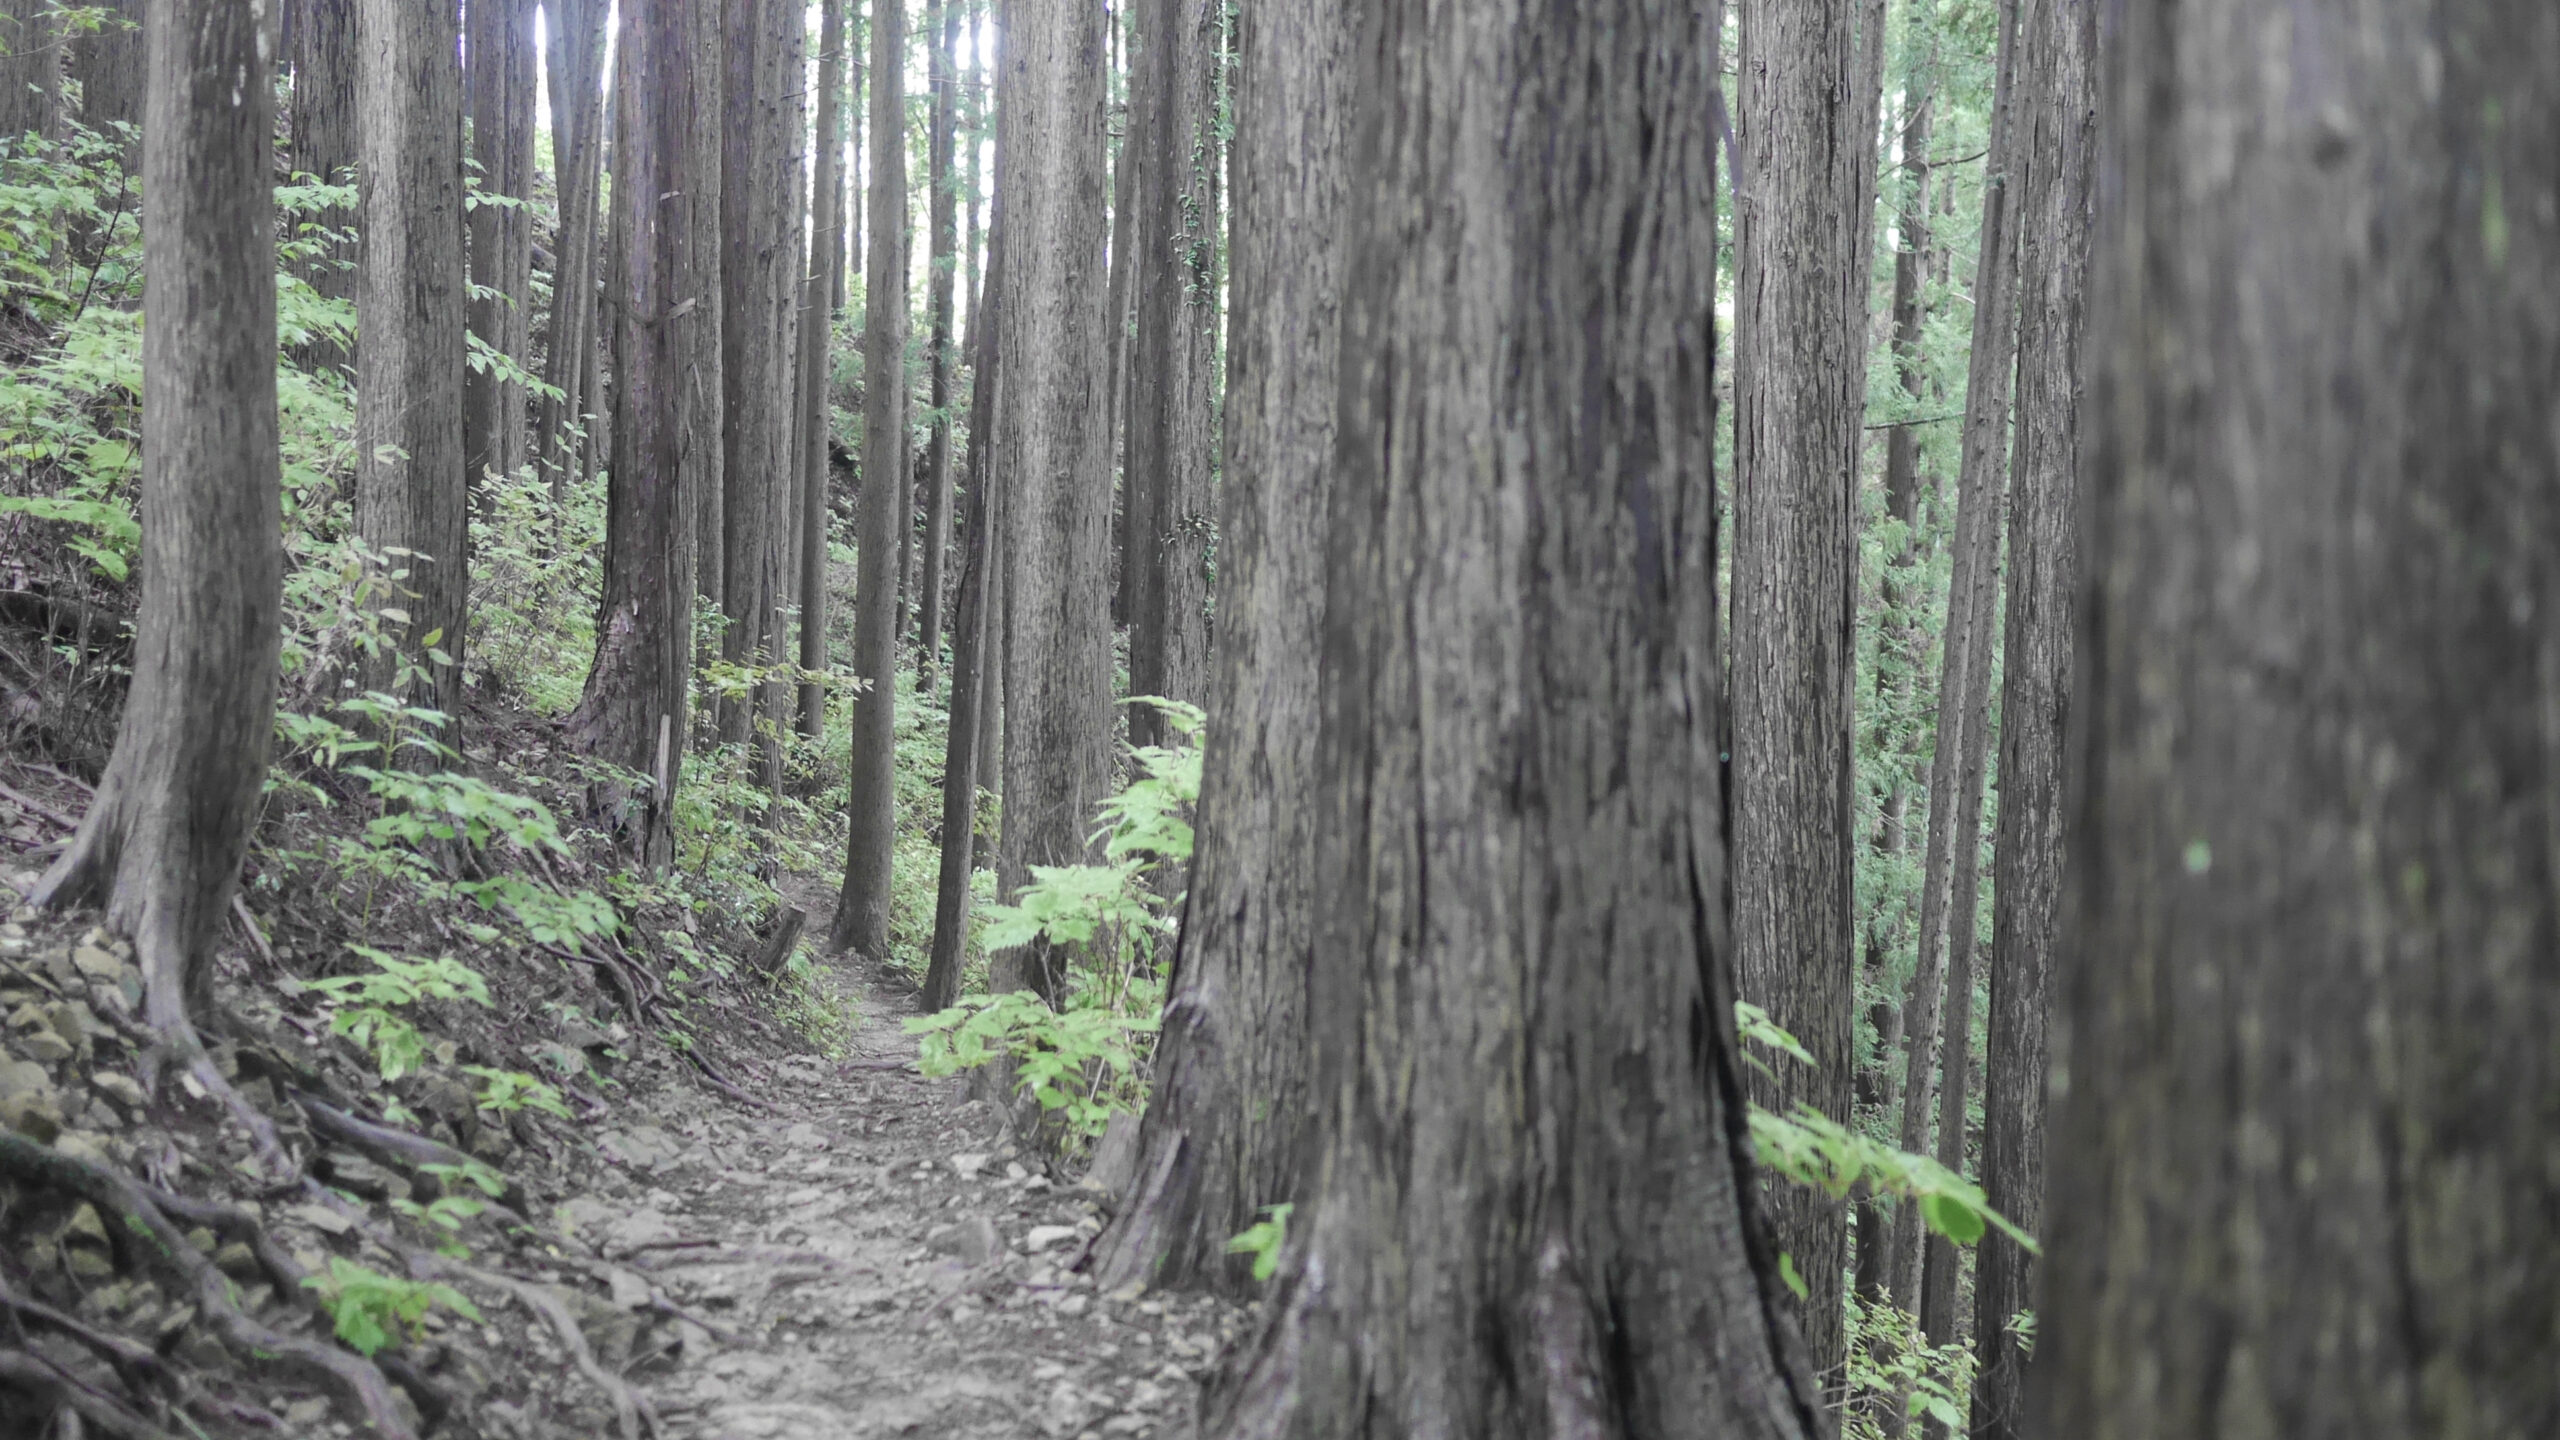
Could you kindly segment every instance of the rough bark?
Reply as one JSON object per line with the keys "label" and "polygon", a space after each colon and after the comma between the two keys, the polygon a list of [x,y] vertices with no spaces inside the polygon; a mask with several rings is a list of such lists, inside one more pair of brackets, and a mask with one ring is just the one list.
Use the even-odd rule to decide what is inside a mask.
{"label": "rough bark", "polygon": [[144,336],[141,592],[129,691],[111,758],[74,840],[33,893],[38,906],[103,903],[109,926],[133,937],[144,976],[146,1017],[162,1032],[191,1036],[187,1015],[210,1001],[212,944],[233,895],[265,773],[278,667],[282,566],[272,211],[269,195],[272,96],[255,0],[165,0],[150,9],[144,249],[151,322]]}
{"label": "rough bark", "polygon": [[[999,892],[1009,897],[1029,878],[1029,866],[1071,864],[1083,860],[1095,807],[1109,792],[1112,664],[1107,591],[1111,445],[1104,417],[1104,10],[1040,0],[1010,0],[999,58],[1000,202],[1006,223],[1007,302],[995,312],[1007,374],[992,442],[1007,513],[1004,815],[998,868]],[[1054,999],[1058,978],[1045,951],[999,956],[998,988],[1026,986]]]}
{"label": "rough bark", "polygon": [[[548,349],[542,376],[560,394],[538,403],[530,449],[549,481],[555,512],[564,500],[567,485],[584,474],[584,457],[611,443],[592,418],[605,400],[588,381],[604,339],[597,302],[598,265],[605,239],[600,227],[605,123],[603,77],[605,31],[609,7],[603,0],[544,0],[550,24],[546,57],[552,104],[553,161],[559,204]],[[689,512],[683,521],[689,537],[693,518]]]}
{"label": "rough bark", "polygon": [[[1223,164],[1218,101],[1224,7],[1220,0],[1146,0],[1141,11],[1149,37],[1141,58],[1149,73],[1140,93],[1149,117],[1141,127],[1146,171],[1135,250],[1136,323],[1129,369],[1129,439],[1123,487],[1129,514],[1124,573],[1134,577],[1129,614],[1130,692],[1197,703],[1206,698],[1209,679],[1208,569],[1214,538],[1215,384],[1220,296],[1218,234]],[[1159,713],[1141,705],[1129,717],[1132,744],[1159,744],[1166,733]]]}
{"label": "rough bark", "polygon": [[[80,122],[103,135],[114,135],[116,125],[128,125],[133,143],[127,150],[127,169],[138,169],[146,71],[143,26],[146,8],[142,0],[101,0],[93,7],[109,12],[93,32],[73,38],[70,48],[69,77],[81,86]],[[346,123],[353,125],[351,108]]]}
{"label": "rough bark", "polygon": [[1340,234],[1347,169],[1347,20],[1340,0],[1288,0],[1239,14],[1232,298],[1218,594],[1221,635],[1211,689],[1197,840],[1149,1107],[1140,1131],[1139,1187],[1097,1244],[1094,1269],[1107,1289],[1137,1280],[1158,1288],[1205,1286],[1240,1296],[1250,1292],[1250,1265],[1224,1248],[1268,1206],[1293,1200],[1307,1147],[1306,1007],[1319,910],[1318,831],[1307,797],[1316,792],[1326,503],[1334,456],[1343,254]]}
{"label": "rough bark", "polygon": [[15,140],[31,133],[49,139],[60,133],[63,62],[63,38],[54,0],[0,0],[0,138]]}
{"label": "rough bark", "polygon": [[655,0],[623,11],[615,84],[617,251],[609,266],[616,400],[610,435],[604,594],[595,660],[567,730],[571,745],[652,780],[645,793],[600,795],[626,848],[653,868],[673,861],[673,803],[687,746],[695,544],[692,494],[721,484],[720,206],[717,131],[722,117],[718,6],[709,0]]}
{"label": "rough bark", "polygon": [[[1854,974],[1851,749],[1855,543],[1853,495],[1863,409],[1866,284],[1858,226],[1842,223],[1872,188],[1874,128],[1866,124],[1854,12],[1829,0],[1742,0],[1740,121],[1743,171],[1738,222],[1732,750],[1735,957],[1738,990],[1801,1040],[1815,1064],[1751,1082],[1761,1102],[1781,1111],[1800,1101],[1845,1121],[1852,1104]],[[1800,1311],[1818,1372],[1830,1377],[1843,1364],[1842,1277],[1847,1261],[1844,1204],[1803,1186],[1771,1192],[1778,1241],[1810,1286]]]}
{"label": "rough bark", "polygon": [[1330,509],[1320,759],[1330,903],[1310,988],[1322,1154],[1269,1303],[1272,1319],[1206,1410],[1210,1436],[1804,1436],[1822,1432],[1821,1401],[1779,1305],[1775,1254],[1757,1242],[1732,1019],[1717,768],[1711,393],[1713,236],[1708,7],[1637,0],[1558,8],[1425,2],[1376,8],[1347,79],[1364,101],[1342,345],[1341,434]]}
{"label": "rough bark", "polygon": [[[469,210],[470,276],[482,294],[470,303],[470,332],[519,369],[531,369],[532,243],[534,216],[535,0],[470,0],[465,48],[471,149],[484,202]],[[466,475],[476,492],[484,489],[489,475],[512,476],[527,462],[528,420],[524,387],[487,367],[466,372],[464,412]],[[499,196],[520,199],[522,206],[493,203]]]}
{"label": "rough bark", "polygon": [[[823,0],[818,75],[817,147],[811,191],[815,212],[810,268],[802,299],[799,414],[800,513],[796,528],[800,607],[798,664],[808,673],[827,669],[827,556],[831,426],[830,357],[839,298],[844,288],[844,221],[845,199],[843,104],[848,0]],[[826,689],[818,681],[803,681],[798,690],[798,733],[813,740],[823,734]]]}
{"label": "rough bark", "polygon": [[897,560],[911,522],[902,470],[907,462],[907,387],[903,382],[909,318],[908,287],[909,253],[904,62],[907,31],[902,3],[876,4],[871,24],[870,231],[866,248],[865,360],[863,470],[857,522],[857,563],[852,663],[864,688],[853,697],[848,809],[849,831],[847,868],[828,943],[877,960],[887,955],[895,810],[895,667],[898,626]]}
{"label": "rough bark", "polygon": [[[2092,170],[2096,132],[2096,0],[2027,0],[2020,18],[2017,151],[2020,294],[2018,397],[2008,536],[1999,812],[1994,842],[1994,931],[1989,959],[1982,1178],[1989,1204],[2032,1233],[2041,1227],[2045,1184],[2045,1095],[2050,979],[2058,946],[2064,878],[2062,768],[2073,668],[2070,604],[2078,582],[2076,536],[2083,317],[2093,199]],[[2022,1436],[2023,1346],[2009,1323],[2034,1304],[2035,1258],[1995,1231],[1977,1249],[1973,1434],[1999,1440]]]}
{"label": "rough bark", "polygon": [[931,99],[928,146],[928,339],[929,400],[934,416],[922,471],[923,524],[920,546],[916,667],[920,692],[931,692],[938,667],[945,616],[945,563],[950,544],[955,357],[953,353],[958,222],[954,178],[956,79],[952,60],[958,32],[958,0],[929,0],[927,15]]}
{"label": "rough bark", "polygon": [[1137,23],[1136,7],[1124,3],[1115,14],[1113,33],[1128,100],[1120,109],[1120,143],[1113,164],[1106,326],[1107,381],[1106,422],[1111,431],[1114,469],[1118,482],[1112,519],[1112,620],[1115,626],[1126,626],[1134,609],[1138,574],[1131,528],[1136,512],[1135,477],[1126,460],[1131,392],[1131,338],[1137,292],[1138,221],[1148,177],[1146,130],[1153,108],[1142,96],[1151,75],[1145,59],[1159,43],[1157,37]]}
{"label": "rough bark", "polygon": [[[462,100],[458,14],[450,7],[397,0],[357,0],[361,252],[357,301],[359,332],[355,518],[358,533],[400,579],[410,620],[392,634],[398,653],[371,657],[366,675],[372,688],[386,688],[399,661],[426,667],[420,699],[457,714],[467,625],[468,538],[463,426],[465,289]],[[437,666],[428,658],[429,637],[454,663]]]}
{"label": "rough bark", "polygon": [[[292,8],[285,52],[291,64],[288,168],[326,182],[347,183],[356,180],[357,136],[355,0],[298,0]],[[356,292],[358,252],[356,208],[332,206],[307,220],[339,236],[314,257],[302,276],[324,297],[353,302]],[[342,366],[353,363],[354,354],[331,339],[313,340],[300,357],[307,365]]]}
{"label": "rough bark", "polygon": [[2101,13],[2107,83],[2088,345],[2091,380],[2068,841],[2074,878],[2053,1068],[2052,1182],[2031,1433],[2101,1440],[2170,1434],[2531,1438],[2560,1433],[2560,1047],[2560,443],[2551,408],[2560,332],[2560,12],[2538,0],[2460,0],[2268,10],[2240,0],[2115,4]]}

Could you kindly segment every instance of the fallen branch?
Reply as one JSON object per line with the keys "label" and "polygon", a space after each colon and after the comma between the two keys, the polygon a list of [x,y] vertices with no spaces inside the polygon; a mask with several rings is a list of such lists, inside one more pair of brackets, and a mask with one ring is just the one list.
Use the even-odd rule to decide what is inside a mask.
{"label": "fallen branch", "polygon": [[0,782],[0,797],[9,800],[27,812],[45,818],[66,829],[76,830],[80,822],[75,818],[5,784]]}

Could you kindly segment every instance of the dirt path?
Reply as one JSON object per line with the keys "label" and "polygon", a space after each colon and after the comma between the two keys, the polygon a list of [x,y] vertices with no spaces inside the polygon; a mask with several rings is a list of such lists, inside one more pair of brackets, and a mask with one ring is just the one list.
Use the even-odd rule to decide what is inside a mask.
{"label": "dirt path", "polygon": [[1004,1138],[1001,1118],[955,1079],[927,1080],[902,1065],[914,1048],[898,1024],[914,1007],[876,977],[848,976],[862,1019],[847,1061],[787,1060],[763,1092],[777,1107],[768,1115],[674,1086],[630,1102],[595,1139],[609,1166],[593,1191],[563,1207],[583,1237],[693,1317],[676,1327],[684,1342],[675,1360],[638,1371],[671,1436],[719,1440],[777,1437],[842,1440],[874,1436],[1188,1436],[1198,1381],[1239,1314],[1205,1301],[1102,1294],[1068,1268],[1101,1222],[1091,1193],[1047,1179]]}

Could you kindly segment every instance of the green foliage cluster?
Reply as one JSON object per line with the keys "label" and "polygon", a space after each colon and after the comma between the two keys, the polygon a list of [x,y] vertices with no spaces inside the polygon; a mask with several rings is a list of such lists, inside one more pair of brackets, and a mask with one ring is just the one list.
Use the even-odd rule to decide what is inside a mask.
{"label": "green foliage cluster", "polygon": [[306,1277],[302,1284],[315,1291],[332,1316],[337,1337],[361,1354],[370,1357],[417,1325],[432,1307],[441,1306],[475,1322],[485,1319],[473,1302],[452,1286],[437,1282],[410,1281],[389,1276],[343,1257],[331,1256],[326,1273]]}

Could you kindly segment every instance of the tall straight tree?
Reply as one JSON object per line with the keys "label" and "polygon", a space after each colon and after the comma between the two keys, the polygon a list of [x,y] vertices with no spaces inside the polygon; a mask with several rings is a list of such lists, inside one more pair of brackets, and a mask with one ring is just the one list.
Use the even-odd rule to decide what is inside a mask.
{"label": "tall straight tree", "polygon": [[[801,319],[798,524],[799,666],[806,672],[823,672],[827,666],[827,555],[831,425],[830,362],[835,320],[844,286],[844,223],[845,195],[843,123],[847,0],[822,0],[817,115],[817,146],[811,190],[814,208],[810,267],[804,286]],[[798,691],[797,730],[813,740],[823,732],[826,690],[817,680],[803,681]]]}
{"label": "tall straight tree", "polygon": [[[1218,227],[1224,158],[1219,109],[1225,6],[1218,0],[1143,0],[1142,82],[1133,89],[1147,120],[1137,127],[1146,172],[1133,260],[1136,323],[1130,365],[1129,427],[1123,487],[1129,518],[1122,562],[1129,603],[1131,692],[1196,702],[1206,698],[1209,676],[1208,569],[1215,508],[1212,479],[1216,443],[1215,384],[1220,296]],[[1140,706],[1129,717],[1134,744],[1159,743],[1165,734],[1159,713]]]}
{"label": "tall straight tree", "polygon": [[2268,9],[2246,0],[2111,3],[2100,20],[2107,85],[2089,329],[2090,399],[2069,836],[2073,899],[2055,1042],[2053,1151],[2031,1433],[2101,1440],[2178,1434],[2533,1438],[2560,1432],[2560,1048],[2560,438],[2552,406],[2560,335],[2560,11],[2538,0],[2448,0]]}
{"label": "tall straight tree", "polygon": [[[1862,91],[1856,12],[1831,0],[1740,0],[1742,179],[1737,227],[1735,540],[1732,561],[1732,757],[1734,951],[1738,990],[1800,1039],[1814,1062],[1775,1080],[1753,1076],[1754,1093],[1777,1110],[1799,1101],[1845,1121],[1852,1101],[1854,974],[1851,734],[1855,568],[1854,491],[1863,413],[1867,282],[1859,223],[1874,183],[1875,127]],[[1828,1377],[1844,1362],[1845,1207],[1817,1191],[1792,1186],[1771,1196],[1778,1241],[1809,1286],[1799,1311],[1817,1370]]]}
{"label": "tall straight tree", "polygon": [[828,943],[879,960],[887,951],[895,811],[895,655],[898,627],[897,562],[911,522],[903,471],[907,455],[908,234],[904,0],[875,0],[871,24],[870,232],[867,239],[864,345],[865,417],[859,509],[853,662],[862,687],[854,697],[849,771],[847,870]]}
{"label": "tall straight tree", "polygon": [[[393,637],[399,652],[371,658],[368,683],[382,689],[399,662],[426,666],[428,700],[450,713],[458,709],[467,612],[467,500],[463,428],[465,287],[462,101],[458,12],[451,6],[407,0],[358,0],[358,77],[361,240],[355,514],[357,533],[402,579],[409,621]],[[431,647],[452,658],[450,664],[429,664]]]}
{"label": "tall straight tree", "polygon": [[929,692],[934,685],[945,615],[945,565],[950,542],[955,371],[954,334],[958,215],[954,166],[957,87],[954,60],[959,24],[958,0],[927,0],[930,89],[928,156],[928,362],[931,429],[922,478],[924,515],[918,585],[917,670],[919,691]]}
{"label": "tall straight tree", "polygon": [[[1960,1104],[1966,1064],[1984,769],[1989,752],[1989,693],[1998,591],[1999,542],[2015,359],[2017,247],[2010,180],[2014,167],[2013,85],[2019,0],[2002,0],[1988,161],[1983,189],[1948,611],[1943,637],[1919,917],[1918,960],[1903,1012],[1908,1045],[1899,1140],[1905,1151],[1928,1151],[1933,1102],[1948,1096]],[[1952,1333],[1953,1273],[1944,1274],[1942,1292],[1923,1295],[1924,1243],[1916,1206],[1904,1205],[1895,1214],[1891,1295],[1900,1308],[1918,1309],[1931,1342],[1944,1344]],[[1933,1236],[1925,1251],[1931,1264],[1953,1264],[1952,1244]],[[1962,1123],[1938,1148],[1962,1156]]]}
{"label": "tall straight tree", "polygon": [[1213,670],[1198,835],[1150,1105],[1141,1130],[1140,1186],[1098,1245],[1095,1272],[1113,1289],[1133,1278],[1159,1288],[1204,1284],[1242,1295],[1251,1272],[1225,1241],[1254,1223],[1262,1206],[1290,1201],[1305,1153],[1307,992],[1319,915],[1318,828],[1306,797],[1316,791],[1326,503],[1333,462],[1340,327],[1349,25],[1340,0],[1288,0],[1241,11],[1235,105],[1232,302],[1220,522],[1219,646]]}
{"label": "tall straight tree", "polygon": [[0,137],[13,140],[30,133],[49,138],[57,135],[60,121],[62,23],[52,0],[0,0]]}
{"label": "tall straight tree", "polygon": [[[2065,884],[2062,797],[2063,745],[2074,669],[2070,609],[2078,581],[2076,536],[2084,294],[2088,279],[2096,124],[2097,0],[2026,0],[2020,19],[2017,90],[2020,277],[2018,407],[2008,537],[1999,813],[1995,837],[1994,932],[1988,967],[1990,1006],[1986,1037],[1982,1182],[1991,1206],[2032,1232],[2040,1227],[2043,1208],[2048,1011]],[[2022,1437],[2025,1342],[2010,1322],[2034,1303],[2034,1256],[1996,1232],[1985,1236],[1977,1253],[1974,1332],[1978,1361],[1971,1433],[1999,1440]]]}
{"label": "tall straight tree", "polygon": [[[994,312],[1006,373],[992,444],[1005,511],[1004,811],[998,870],[999,892],[1009,896],[1029,878],[1031,866],[1075,863],[1084,857],[1091,818],[1109,783],[1111,650],[1107,592],[1111,449],[1104,414],[1104,8],[1049,0],[1006,0],[998,98],[1000,204],[1006,230],[1007,300]],[[1023,984],[1054,999],[1057,982],[1045,953],[1000,956],[999,988]]]}
{"label": "tall straight tree", "polygon": [[1346,83],[1365,100],[1342,342],[1341,429],[1330,509],[1320,748],[1327,911],[1310,991],[1322,1140],[1262,1330],[1203,1427],[1207,1436],[1807,1436],[1824,1432],[1820,1397],[1780,1308],[1777,1257],[1757,1242],[1724,925],[1713,503],[1713,7],[1661,0],[1548,5],[1395,0],[1373,8]]}
{"label": "tall straight tree", "polygon": [[720,8],[713,0],[651,0],[622,10],[615,90],[616,245],[608,267],[616,383],[608,475],[604,597],[595,658],[567,731],[574,747],[651,779],[645,793],[603,795],[625,846],[645,864],[664,867],[674,858],[673,809],[686,748],[695,560],[693,492],[722,483],[719,143],[721,118]]}
{"label": "tall straight tree", "polygon": [[212,943],[231,899],[263,784],[277,681],[282,577],[273,225],[269,186],[272,104],[257,0],[163,0],[149,8],[144,243],[149,324],[144,341],[141,593],[129,690],[110,762],[74,840],[33,893],[39,907],[102,902],[110,926],[132,937],[145,982],[145,1015],[162,1033],[191,1042],[189,1014],[210,1004]]}
{"label": "tall straight tree", "polygon": [[504,373],[507,368],[528,369],[531,363],[532,239],[534,216],[535,0],[468,0],[465,52],[472,151],[483,201],[469,210],[468,232],[473,293],[469,328],[489,348],[489,361],[467,370],[464,412],[466,475],[476,492],[490,475],[511,476],[526,463],[528,438],[525,388]]}
{"label": "tall straight tree", "polygon": [[1146,129],[1152,109],[1138,94],[1145,84],[1147,58],[1159,41],[1152,31],[1138,23],[1135,5],[1124,4],[1114,11],[1112,38],[1125,100],[1118,109],[1120,142],[1113,161],[1106,321],[1107,409],[1118,488],[1112,520],[1112,618],[1115,625],[1126,625],[1133,610],[1137,572],[1131,563],[1132,481],[1125,452],[1129,436],[1131,336],[1136,289],[1137,222],[1148,178]]}
{"label": "tall straight tree", "polygon": [[[332,183],[352,178],[357,159],[356,46],[356,0],[294,0],[286,52],[291,66],[289,162],[291,169]],[[352,301],[356,293],[357,243],[335,240],[315,260],[305,277],[323,297]],[[312,218],[336,234],[351,235],[357,230],[354,210],[331,207]],[[329,348],[305,356],[315,363],[344,364],[353,359],[328,340],[314,343]]]}
{"label": "tall straight tree", "polygon": [[[144,89],[147,73],[143,27],[146,10],[143,0],[103,0],[89,9],[103,11],[96,28],[71,39],[68,75],[81,86],[81,122],[102,134],[113,134],[115,125],[130,125],[137,141],[144,118]],[[138,148],[127,150],[128,166],[139,164]]]}
{"label": "tall straight tree", "polygon": [[[603,253],[601,172],[605,143],[603,71],[609,0],[544,0],[551,39],[545,48],[552,107],[553,168],[558,198],[552,307],[543,377],[554,394],[544,394],[537,408],[530,448],[549,482],[555,507],[565,498],[566,485],[586,474],[586,456],[607,439],[585,433],[589,416],[604,399],[588,386],[602,338],[596,301],[598,262]],[[683,528],[692,535],[692,516],[688,513]]]}

